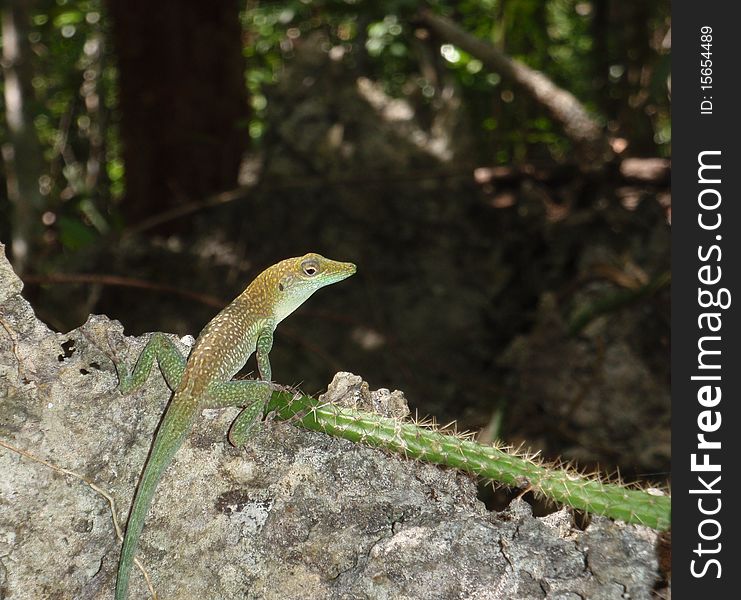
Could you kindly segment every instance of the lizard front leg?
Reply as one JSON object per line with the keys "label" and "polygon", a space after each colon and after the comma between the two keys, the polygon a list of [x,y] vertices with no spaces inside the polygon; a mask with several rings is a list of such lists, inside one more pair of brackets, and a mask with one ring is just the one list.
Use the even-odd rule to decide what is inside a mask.
{"label": "lizard front leg", "polygon": [[271,366],[269,360],[269,353],[272,347],[273,335],[271,328],[266,328],[259,335],[256,344],[256,355],[260,380],[245,380],[214,383],[209,388],[205,399],[208,404],[215,407],[236,406],[244,407],[231,426],[228,433],[228,440],[234,447],[243,447],[254,432],[272,392],[271,377]]}
{"label": "lizard front leg", "polygon": [[271,365],[269,359],[269,353],[272,348],[273,342],[273,328],[264,328],[257,339],[256,346],[256,357],[260,379],[269,383],[272,379]]}

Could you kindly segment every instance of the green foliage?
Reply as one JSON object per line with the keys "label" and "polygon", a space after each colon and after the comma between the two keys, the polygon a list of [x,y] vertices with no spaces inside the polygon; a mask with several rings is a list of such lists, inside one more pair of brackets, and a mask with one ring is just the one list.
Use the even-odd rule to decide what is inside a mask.
{"label": "green foliage", "polygon": [[[40,189],[48,201],[44,221],[51,224],[58,240],[64,248],[73,250],[90,243],[108,227],[104,213],[97,206],[105,206],[123,194],[123,176],[116,129],[110,125],[115,119],[116,95],[116,72],[111,59],[101,0],[42,0],[33,3],[29,37],[31,48],[33,97],[26,99],[26,110],[31,114],[42,149],[47,171],[40,180]],[[90,171],[94,162],[99,163],[102,176],[94,177]]]}
{"label": "green foliage", "polygon": [[[349,0],[322,1],[296,0],[284,4],[249,2],[241,17],[250,42],[244,49],[248,64],[248,84],[253,95],[254,118],[250,131],[257,138],[264,130],[264,85],[275,82],[284,63],[293,56],[298,39],[317,29],[326,33],[332,45],[343,45],[349,66],[358,66],[364,74],[380,82],[391,96],[408,98],[420,110],[434,110],[445,84],[454,84],[472,121],[479,160],[490,161],[493,155],[499,163],[547,157],[566,160],[571,147],[563,135],[533,102],[521,95],[497,74],[487,71],[479,60],[447,43],[438,49],[433,40],[421,39],[413,18],[420,4],[403,0],[388,0],[372,3]],[[520,0],[514,3],[497,0],[431,1],[433,9],[459,22],[464,28],[534,68],[544,71],[551,79],[574,94],[605,123],[622,116],[609,98],[634,94],[626,80],[630,53],[635,51],[622,43],[620,29],[608,32],[614,38],[609,57],[595,57],[594,30],[595,4],[582,0]],[[654,124],[653,139],[658,155],[668,155],[671,135],[664,55],[653,47],[647,69],[655,73],[644,109]],[[656,3],[651,9],[653,25],[659,30],[668,28],[669,3]],[[603,89],[595,83],[600,61],[610,64],[611,72],[621,73],[608,81],[609,89]],[[429,58],[428,49],[433,48],[435,80],[425,78],[421,64]],[[621,123],[619,134],[629,135],[632,123]]]}
{"label": "green foliage", "polygon": [[58,221],[58,228],[60,241],[64,247],[74,250],[82,248],[94,242],[96,238],[94,230],[84,224],[79,220],[67,217],[61,217]]}
{"label": "green foliage", "polygon": [[[343,47],[345,67],[380,83],[388,94],[408,100],[424,122],[444,105],[443,94],[452,89],[461,99],[476,154],[470,160],[481,163],[569,159],[570,143],[541,109],[478,60],[450,44],[442,44],[420,29],[414,18],[421,4],[414,0],[290,0],[283,2],[245,1],[241,11],[246,82],[252,109],[242,125],[258,145],[266,132],[267,87],[277,82],[286,63],[295,57],[300,41],[312,32],[323,31],[332,46]],[[602,31],[598,28],[598,3],[587,0],[462,0],[430,0],[428,7],[455,20],[465,29],[547,75],[586,104],[614,135],[625,137],[645,154],[670,155],[671,126],[667,85],[670,58],[662,40],[669,27],[669,2],[615,4]],[[60,231],[62,217],[76,219],[95,232],[103,232],[118,221],[117,206],[125,191],[125,176],[117,125],[119,120],[115,53],[109,33],[110,21],[101,0],[39,0],[34,3],[30,33],[33,94],[27,105],[40,139],[47,170],[40,183],[51,217],[45,219],[64,247],[76,237]]]}

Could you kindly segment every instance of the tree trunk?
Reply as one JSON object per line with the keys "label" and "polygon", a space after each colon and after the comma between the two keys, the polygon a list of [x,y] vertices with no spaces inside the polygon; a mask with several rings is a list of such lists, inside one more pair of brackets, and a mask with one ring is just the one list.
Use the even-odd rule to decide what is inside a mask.
{"label": "tree trunk", "polygon": [[113,21],[113,38],[120,76],[121,135],[125,168],[126,197],[123,212],[130,225],[149,216],[236,186],[240,162],[249,140],[246,124],[248,113],[241,34],[237,3],[163,0],[153,3],[148,0],[108,1],[107,5]]}
{"label": "tree trunk", "polygon": [[19,273],[24,271],[41,241],[42,226],[40,217],[44,206],[44,199],[39,187],[39,181],[44,169],[42,151],[27,104],[33,96],[32,71],[30,63],[31,52],[28,41],[29,19],[29,0],[17,0],[2,5],[2,68],[4,80],[4,95],[8,140],[2,146],[2,154],[5,165],[8,198],[13,206],[12,231],[12,253],[15,270]]}

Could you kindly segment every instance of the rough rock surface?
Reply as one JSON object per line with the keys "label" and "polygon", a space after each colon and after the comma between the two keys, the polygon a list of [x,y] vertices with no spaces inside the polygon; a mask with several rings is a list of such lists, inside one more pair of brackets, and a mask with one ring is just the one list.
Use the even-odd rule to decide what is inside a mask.
{"label": "rough rock surface", "polygon": [[[575,527],[567,510],[534,519],[527,504],[515,500],[505,512],[491,513],[477,500],[474,480],[453,471],[417,463],[277,422],[262,429],[245,451],[236,450],[225,443],[225,433],[236,411],[206,410],[161,482],[138,550],[160,598],[239,599],[507,599],[526,598],[579,599],[649,598],[658,579],[655,532],[595,517],[584,531]],[[134,360],[147,338],[124,338],[120,323],[94,316],[83,326],[90,340],[76,330],[66,334],[54,333],[38,320],[20,293],[22,286],[7,261],[0,244],[0,443],[0,597],[9,599],[44,598],[112,598],[119,547],[106,498],[87,483],[8,449],[6,443],[78,474],[115,497],[118,516],[123,522],[156,425],[170,394],[159,376],[152,376],[146,388],[126,398],[117,393],[113,367],[100,350],[110,339],[123,359]],[[142,577],[134,571],[131,598],[148,597]]]}

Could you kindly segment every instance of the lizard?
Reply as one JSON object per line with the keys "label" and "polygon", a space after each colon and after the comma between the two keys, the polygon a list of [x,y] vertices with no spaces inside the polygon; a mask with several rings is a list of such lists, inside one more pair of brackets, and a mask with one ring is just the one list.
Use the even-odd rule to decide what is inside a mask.
{"label": "lizard", "polygon": [[[156,432],[134,496],[127,523],[118,566],[114,600],[126,600],[134,554],[159,481],[190,430],[197,415],[205,408],[238,406],[243,408],[229,429],[227,440],[236,447],[245,445],[264,410],[274,388],[269,353],[273,344],[273,334],[278,324],[293,312],[318,289],[345,279],[357,271],[353,263],[333,261],[315,253],[309,253],[304,256],[286,259],[268,268],[256,277],[239,296],[218,313],[202,330],[186,360],[171,340],[161,333],[154,333],[142,351],[130,375],[124,363],[113,357],[119,383],[118,390],[124,395],[133,392],[145,383],[156,360],[168,386],[173,392]],[[254,352],[256,356],[259,380],[232,380]]]}

